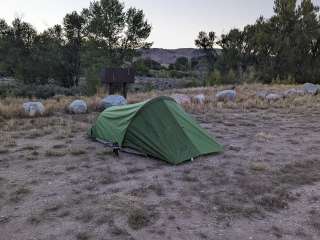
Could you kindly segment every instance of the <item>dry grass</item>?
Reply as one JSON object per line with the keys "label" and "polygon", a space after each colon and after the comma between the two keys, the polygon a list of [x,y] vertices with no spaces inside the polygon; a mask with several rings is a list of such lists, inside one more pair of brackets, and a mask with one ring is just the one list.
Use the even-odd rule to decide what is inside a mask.
{"label": "dry grass", "polygon": [[[268,91],[270,92],[281,93],[288,89],[301,86],[287,85],[271,85],[253,84],[249,85],[245,84],[237,87],[238,96],[236,102],[222,103],[215,101],[215,94],[221,90],[228,89],[228,86],[200,88],[178,89],[162,91],[154,91],[143,93],[132,93],[128,95],[128,103],[135,103],[139,102],[162,95],[166,96],[170,96],[177,93],[180,94],[186,94],[192,96],[199,94],[203,94],[206,96],[206,100],[205,104],[192,103],[184,106],[188,111],[195,112],[205,112],[214,108],[235,108],[246,109],[255,108],[264,109],[271,106],[277,108],[285,108],[289,109],[300,106],[307,107],[320,107],[320,97],[308,96],[303,96],[291,97],[271,103],[267,101],[259,99],[255,94],[259,91]],[[23,112],[22,105],[25,101],[29,101],[31,99],[15,98],[6,98],[0,100],[0,117],[5,118],[22,117],[26,117],[25,113]],[[46,109],[44,116],[51,115],[58,112],[65,112],[68,106],[76,97],[60,97],[42,101]],[[89,112],[98,111],[100,101],[104,95],[102,92],[92,97],[80,97],[87,102]]]}
{"label": "dry grass", "polygon": [[49,157],[62,157],[66,155],[67,153],[66,151],[60,150],[49,150],[47,151],[46,152],[46,156]]}
{"label": "dry grass", "polygon": [[16,140],[10,135],[6,133],[2,133],[1,131],[0,140],[0,146],[3,146],[5,148],[12,148],[17,146]]}
{"label": "dry grass", "polygon": [[87,151],[81,148],[76,148],[74,147],[70,149],[70,154],[74,156],[76,156],[83,155],[87,153]]}
{"label": "dry grass", "polygon": [[313,210],[310,211],[309,223],[316,231],[320,233],[320,214],[318,210],[313,209]]}

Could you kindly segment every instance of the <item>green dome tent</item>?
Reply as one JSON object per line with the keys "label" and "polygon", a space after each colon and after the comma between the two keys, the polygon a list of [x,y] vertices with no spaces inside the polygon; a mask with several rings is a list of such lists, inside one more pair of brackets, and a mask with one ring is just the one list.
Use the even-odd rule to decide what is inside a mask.
{"label": "green dome tent", "polygon": [[97,140],[109,142],[116,144],[121,148],[130,148],[153,157],[163,160],[173,164],[178,164],[202,155],[221,152],[223,150],[221,146],[200,127],[172,98],[166,97],[159,97],[148,101],[130,105],[108,108],[99,116],[94,126],[91,128],[90,135]]}

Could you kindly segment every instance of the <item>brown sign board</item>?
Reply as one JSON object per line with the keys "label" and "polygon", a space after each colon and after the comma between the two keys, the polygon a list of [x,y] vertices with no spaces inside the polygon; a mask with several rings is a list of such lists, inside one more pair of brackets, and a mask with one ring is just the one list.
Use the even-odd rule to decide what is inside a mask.
{"label": "brown sign board", "polygon": [[134,83],[135,79],[135,72],[133,69],[129,68],[106,68],[102,70],[101,76],[101,80],[103,84],[120,83]]}

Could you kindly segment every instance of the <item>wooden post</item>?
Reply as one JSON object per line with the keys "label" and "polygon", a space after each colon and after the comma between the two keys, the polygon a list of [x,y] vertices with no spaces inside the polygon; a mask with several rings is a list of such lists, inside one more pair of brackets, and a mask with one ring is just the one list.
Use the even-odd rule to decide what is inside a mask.
{"label": "wooden post", "polygon": [[125,83],[123,83],[122,89],[123,87],[122,91],[124,98],[127,99],[127,84]]}

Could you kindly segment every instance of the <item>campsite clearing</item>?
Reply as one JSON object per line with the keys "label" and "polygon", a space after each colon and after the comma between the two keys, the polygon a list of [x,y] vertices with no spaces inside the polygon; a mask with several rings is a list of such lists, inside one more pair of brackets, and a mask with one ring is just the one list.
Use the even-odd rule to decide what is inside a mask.
{"label": "campsite clearing", "polygon": [[110,150],[87,138],[87,131],[95,121],[97,114],[77,115],[56,114],[49,117],[30,119],[19,119],[1,120],[0,173],[0,238],[13,240],[32,239],[165,239],[318,239],[320,235],[320,160],[320,109],[299,107],[290,109],[269,107],[262,109],[215,108],[210,111],[193,115],[203,127],[217,138],[218,142],[225,146],[224,154],[201,157],[195,161],[176,166],[169,165],[165,162],[122,153],[116,158]]}

